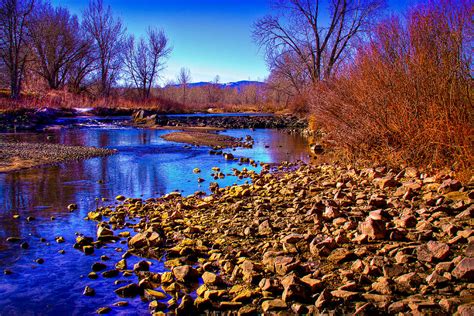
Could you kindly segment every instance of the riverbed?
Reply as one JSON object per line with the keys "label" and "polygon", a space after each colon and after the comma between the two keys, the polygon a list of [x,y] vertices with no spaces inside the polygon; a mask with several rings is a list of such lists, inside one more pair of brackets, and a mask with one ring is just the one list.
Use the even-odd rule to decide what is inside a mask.
{"label": "riverbed", "polygon": [[[75,315],[94,314],[97,308],[122,300],[113,292],[124,278],[117,278],[92,280],[87,277],[93,263],[100,261],[103,254],[111,259],[103,261],[111,270],[126,249],[126,244],[113,244],[96,250],[93,255],[87,256],[72,247],[78,232],[88,236],[96,236],[96,222],[83,220],[87,213],[98,206],[112,204],[116,195],[147,198],[158,196],[177,190],[186,196],[200,190],[209,193],[209,182],[218,182],[221,187],[246,182],[232,175],[232,168],[246,168],[258,171],[262,168],[227,160],[221,155],[210,155],[208,147],[187,146],[183,144],[165,141],[161,136],[171,131],[133,128],[94,118],[75,121],[76,128],[63,128],[41,133],[4,134],[0,136],[22,141],[98,147],[119,150],[115,155],[34,168],[0,175],[0,270],[11,270],[11,275],[0,275],[0,315]],[[284,161],[308,160],[308,145],[303,137],[276,130],[261,129],[253,130],[242,129],[220,132],[225,135],[236,137],[252,136],[255,141],[253,148],[225,149],[236,157],[248,157],[258,162],[273,163]],[[146,312],[149,304],[137,298],[128,301],[129,306],[113,308],[112,314],[129,315]],[[19,237],[30,245],[28,249],[22,249],[19,243],[6,242],[6,237]],[[219,167],[226,177],[216,181],[211,175],[213,167]],[[83,296],[82,291],[87,284],[96,290],[96,295],[92,297]],[[165,271],[162,262],[155,260],[153,271]],[[68,204],[77,204],[79,209],[72,211],[67,209]],[[54,238],[62,236],[66,242],[58,243]],[[140,258],[129,258],[129,265],[137,262]],[[200,175],[192,173],[195,168],[201,169]],[[43,265],[34,261],[40,258],[44,259]],[[205,182],[198,182],[198,178],[202,178]]]}

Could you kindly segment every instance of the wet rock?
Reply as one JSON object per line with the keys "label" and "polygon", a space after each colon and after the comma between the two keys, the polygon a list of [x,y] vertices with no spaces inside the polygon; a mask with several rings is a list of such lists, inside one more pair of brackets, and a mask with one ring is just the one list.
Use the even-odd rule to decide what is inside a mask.
{"label": "wet rock", "polygon": [[83,295],[86,296],[94,296],[95,294],[95,290],[92,288],[88,286],[86,286],[83,292]]}
{"label": "wet rock", "polygon": [[69,211],[73,211],[78,209],[78,208],[77,204],[69,204],[67,207]]}
{"label": "wet rock", "polygon": [[8,242],[13,242],[11,243],[20,242],[21,240],[21,238],[19,237],[7,237],[6,240]]}
{"label": "wet rock", "polygon": [[185,266],[181,266],[173,268],[172,272],[176,279],[176,280],[184,283],[191,282],[196,282],[198,278],[199,274],[197,270],[188,265],[183,265]]}
{"label": "wet rock", "polygon": [[184,295],[179,306],[176,309],[176,313],[178,316],[181,315],[191,315],[195,314],[196,311],[193,298],[189,295]]}
{"label": "wet rock", "polygon": [[121,259],[120,261],[115,264],[115,268],[118,270],[123,270],[127,269],[127,263],[126,259]]}
{"label": "wet rock", "polygon": [[90,255],[94,253],[94,248],[93,246],[87,245],[88,246],[83,246],[82,248],[83,252],[87,255]]}
{"label": "wet rock", "polygon": [[97,315],[98,314],[106,314],[111,312],[112,311],[110,307],[102,307],[96,310]]}
{"label": "wet rock", "polygon": [[30,246],[29,245],[27,242],[22,242],[20,245],[21,248],[24,249],[29,249]]}
{"label": "wet rock", "polygon": [[133,270],[134,272],[141,271],[149,271],[150,263],[144,260],[142,260],[135,264],[134,263]]}
{"label": "wet rock", "polygon": [[102,273],[102,276],[105,278],[111,278],[115,277],[119,275],[119,271],[115,269],[111,269],[113,270],[109,270]]}
{"label": "wet rock", "polygon": [[34,261],[39,264],[43,264],[44,263],[44,259],[43,258],[39,258]]}
{"label": "wet rock", "polygon": [[114,234],[113,231],[102,224],[100,225],[97,231],[97,237],[99,240],[103,240],[106,241],[112,239],[113,239]]}
{"label": "wet rock", "polygon": [[133,283],[132,283],[125,286],[119,288],[114,291],[118,296],[126,298],[131,298],[136,296],[140,294],[140,288],[137,284]]}
{"label": "wet rock", "polygon": [[107,267],[104,263],[100,262],[97,262],[93,263],[91,267],[92,271],[96,272],[101,271],[106,269]]}
{"label": "wet rock", "polygon": [[163,292],[150,289],[145,289],[143,294],[146,300],[147,299],[148,301],[161,300],[166,299],[168,296],[164,293]]}

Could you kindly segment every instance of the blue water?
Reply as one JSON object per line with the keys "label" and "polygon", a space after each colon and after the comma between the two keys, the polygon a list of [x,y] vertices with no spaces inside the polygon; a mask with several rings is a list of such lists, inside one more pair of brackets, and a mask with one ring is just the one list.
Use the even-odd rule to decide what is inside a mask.
{"label": "blue water", "polygon": [[[209,155],[209,148],[203,147],[185,148],[183,144],[165,141],[160,136],[171,131],[125,128],[116,128],[108,124],[100,128],[65,129],[43,133],[0,135],[0,138],[13,138],[22,140],[103,147],[117,149],[117,155],[72,162],[9,173],[0,175],[0,272],[6,269],[13,270],[13,275],[0,275],[0,315],[93,315],[96,309],[103,306],[111,306],[113,310],[111,314],[130,315],[147,313],[148,303],[138,298],[126,300],[131,304],[127,307],[113,307],[112,303],[123,300],[112,291],[120,286],[114,284],[114,280],[125,279],[136,281],[135,277],[91,280],[87,278],[93,263],[99,261],[103,253],[112,259],[105,262],[111,270],[123,253],[114,249],[120,247],[126,250],[126,245],[118,243],[96,250],[93,255],[87,256],[72,248],[76,232],[95,237],[96,227],[94,222],[83,220],[87,213],[100,205],[113,204],[114,197],[120,194],[131,197],[151,197],[179,190],[185,195],[200,191],[208,191],[209,183],[213,180],[211,167],[220,167],[224,173],[231,174],[233,168],[253,167],[224,160],[222,156]],[[307,144],[303,138],[274,130],[227,130],[222,133],[240,138],[250,134],[255,140],[255,146],[251,149],[226,150],[238,157],[243,156],[269,163],[287,160],[308,160]],[[16,243],[6,242],[7,236],[17,236],[30,243],[30,249],[24,250]],[[222,186],[244,182],[233,176],[216,181]],[[93,297],[82,296],[82,291],[86,285],[93,287],[97,294]],[[162,263],[154,260],[151,271],[164,271]],[[77,203],[80,209],[71,213],[66,208],[69,203]],[[67,242],[59,244],[53,239],[58,236],[63,236]],[[191,173],[195,167],[202,169],[202,173],[198,175]],[[140,259],[131,257],[128,261],[129,266]],[[37,219],[27,223],[26,216],[33,216]],[[33,261],[38,258],[44,258],[44,265]],[[198,176],[207,180],[200,185],[197,181]],[[108,197],[112,202],[96,201]],[[13,214],[20,214],[20,219],[13,219]],[[62,249],[66,250],[65,255],[57,252]],[[48,242],[41,242],[39,238],[45,238]]]}

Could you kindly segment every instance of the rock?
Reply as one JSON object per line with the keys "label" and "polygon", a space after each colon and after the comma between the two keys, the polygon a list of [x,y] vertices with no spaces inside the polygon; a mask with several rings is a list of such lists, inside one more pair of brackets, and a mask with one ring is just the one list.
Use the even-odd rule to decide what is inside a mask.
{"label": "rock", "polygon": [[304,236],[299,234],[292,234],[288,235],[283,238],[282,238],[281,242],[284,243],[294,244],[304,239]]}
{"label": "rock", "polygon": [[111,312],[111,308],[109,307],[102,307],[96,310],[97,315],[98,314],[106,314],[110,312]]}
{"label": "rock", "polygon": [[344,262],[351,261],[356,258],[355,254],[349,250],[345,248],[338,248],[334,250],[333,250],[329,256],[327,257],[328,261],[330,261],[336,263],[342,263]]}
{"label": "rock", "polygon": [[421,261],[430,262],[437,260],[443,260],[448,256],[450,252],[450,248],[447,244],[440,242],[433,241],[429,241],[429,242],[418,247],[417,252],[417,259]]}
{"label": "rock", "polygon": [[106,269],[107,267],[104,263],[100,262],[97,262],[93,263],[91,267],[92,271],[96,272],[101,271]]}
{"label": "rock", "polygon": [[198,279],[199,274],[197,270],[188,265],[183,266],[174,267],[172,271],[172,272],[176,279],[176,280],[184,283],[191,282],[196,282]]}
{"label": "rock", "polygon": [[263,302],[261,306],[264,313],[275,311],[278,311],[287,309],[287,305],[283,300],[279,299],[274,299],[272,300],[267,300]]}
{"label": "rock", "polygon": [[372,289],[377,292],[384,295],[388,295],[392,294],[392,290],[390,284],[391,284],[389,279],[385,277],[381,277],[377,279],[377,282],[372,283]]}
{"label": "rock", "polygon": [[330,303],[332,299],[332,295],[330,291],[328,289],[324,289],[320,294],[317,299],[315,303],[316,308],[319,310],[320,310]]}
{"label": "rock", "polygon": [[462,279],[467,281],[472,282],[474,281],[474,258],[463,258],[457,265],[452,272],[452,275],[458,279]]}
{"label": "rock", "polygon": [[340,298],[346,301],[350,301],[356,299],[359,295],[359,293],[357,292],[348,291],[344,290],[333,290],[335,291],[331,291],[331,295],[334,297]]}
{"label": "rock", "polygon": [[242,306],[238,311],[238,316],[254,316],[258,315],[257,309],[255,307],[251,306]]}
{"label": "rock", "polygon": [[[153,313],[153,315],[160,315],[158,312],[164,311],[167,307],[168,306],[164,303],[160,302],[156,300],[152,300],[149,304],[148,309],[149,307],[149,311]],[[162,313],[163,315],[165,314],[163,313]]]}
{"label": "rock", "polygon": [[20,242],[21,240],[21,238],[19,237],[7,237],[6,240],[8,242],[12,242],[12,243],[16,242]]}
{"label": "rock", "polygon": [[225,153],[224,156],[225,159],[228,160],[232,160],[234,159],[234,155],[230,153]]}
{"label": "rock", "polygon": [[185,294],[187,295],[184,295],[180,304],[176,309],[176,313],[178,316],[183,315],[194,315],[196,311],[195,312],[194,302],[193,298],[189,295]]}
{"label": "rock", "polygon": [[220,285],[222,282],[222,278],[214,273],[208,272],[204,272],[204,273],[202,276],[202,277],[204,284],[209,285]]}
{"label": "rock", "polygon": [[69,204],[67,207],[68,210],[71,211],[77,210],[78,208],[77,204]]}
{"label": "rock", "polygon": [[146,235],[142,233],[139,233],[135,235],[129,240],[129,245],[131,248],[135,248],[138,249],[143,247],[147,245],[147,242]]}
{"label": "rock", "polygon": [[462,316],[470,316],[474,315],[474,303],[472,302],[470,303],[464,304],[459,306],[457,309],[457,315]]}
{"label": "rock", "polygon": [[268,236],[272,234],[273,233],[273,229],[269,221],[267,220],[263,221],[258,227],[258,234],[262,236]]}
{"label": "rock", "polygon": [[98,227],[97,234],[97,238],[100,240],[105,240],[103,241],[109,240],[114,236],[113,231],[106,227],[102,225]]}
{"label": "rock", "polygon": [[118,201],[124,201],[126,199],[125,196],[121,195],[117,195],[115,199]]}
{"label": "rock", "polygon": [[167,298],[168,296],[164,293],[163,292],[150,289],[145,289],[144,292],[144,297],[149,301],[158,300],[162,300]]}
{"label": "rock", "polygon": [[278,275],[283,276],[298,268],[299,267],[299,263],[294,261],[294,257],[286,256],[277,256],[274,261],[274,267],[275,271]]}
{"label": "rock", "polygon": [[109,270],[102,273],[102,276],[105,278],[111,278],[115,277],[119,275],[119,271],[115,269],[111,269],[113,270]]}
{"label": "rock", "polygon": [[92,288],[88,286],[86,286],[83,292],[83,295],[88,296],[94,296],[95,294],[95,290]]}
{"label": "rock", "polygon": [[452,179],[448,179],[444,181],[443,182],[439,187],[438,190],[439,193],[448,193],[453,191],[457,191],[461,189],[462,187],[462,183],[457,180]]}
{"label": "rock", "polygon": [[126,259],[121,259],[120,261],[115,264],[115,268],[118,270],[123,270],[127,269],[127,263]]}
{"label": "rock", "polygon": [[137,272],[138,271],[149,271],[150,264],[147,261],[143,260],[135,264],[133,268],[133,271]]}
{"label": "rock", "polygon": [[397,287],[400,292],[410,292],[417,289],[418,287],[422,282],[422,280],[419,275],[415,272],[409,272],[411,273],[404,274],[400,276],[395,279],[395,283],[397,284]]}
{"label": "rock", "polygon": [[29,245],[27,242],[22,242],[20,245],[21,248],[24,249],[29,249],[30,246]]}
{"label": "rock", "polygon": [[359,225],[359,229],[361,233],[362,234],[366,235],[370,238],[375,240],[384,239],[386,235],[386,231],[385,224],[384,222],[379,220],[375,220],[369,217],[363,222]]}
{"label": "rock", "polygon": [[87,246],[83,246],[82,249],[84,253],[84,254],[89,255],[90,255],[94,253],[94,247],[89,245]]}
{"label": "rock", "polygon": [[126,298],[131,298],[136,296],[140,294],[140,288],[137,284],[133,283],[132,283],[125,286],[119,288],[114,291],[118,296]]}

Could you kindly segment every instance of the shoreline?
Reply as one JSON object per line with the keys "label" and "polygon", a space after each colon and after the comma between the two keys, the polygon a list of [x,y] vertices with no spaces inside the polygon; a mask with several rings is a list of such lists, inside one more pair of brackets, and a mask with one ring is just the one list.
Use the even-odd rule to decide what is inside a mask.
{"label": "shoreline", "polygon": [[0,141],[0,173],[6,173],[39,166],[56,164],[70,161],[87,159],[95,157],[111,155],[117,151],[108,149],[92,147],[74,146],[69,146],[58,144],[32,143],[4,142]]}
{"label": "shoreline", "polygon": [[[472,184],[466,186],[446,175],[425,176],[412,167],[397,171],[384,168],[356,169],[333,165],[282,164],[271,173],[267,164],[260,175],[250,171],[235,171],[235,175],[251,179],[251,184],[221,188],[211,183],[211,195],[203,196],[198,193],[184,198],[177,192],[148,200],[120,197],[120,205],[102,207],[88,214],[88,219],[98,221],[99,244],[111,239],[129,243],[127,252],[142,258],[160,258],[165,254],[167,271],[157,271],[145,261],[131,269],[126,269],[126,260],[116,267],[117,273],[136,274],[141,282],[124,284],[115,291],[120,297],[134,297],[141,295],[150,302],[150,313],[168,310],[183,314],[210,311],[233,311],[245,315],[285,311],[298,314],[331,311],[338,313],[393,313],[424,312],[446,314],[468,310],[474,296],[468,284],[474,279],[473,236],[472,224],[474,192]],[[129,226],[128,219],[140,220],[130,238],[116,233]],[[163,292],[182,299],[180,304],[176,301],[163,302]],[[79,238],[75,246],[80,249],[94,245]]]}

